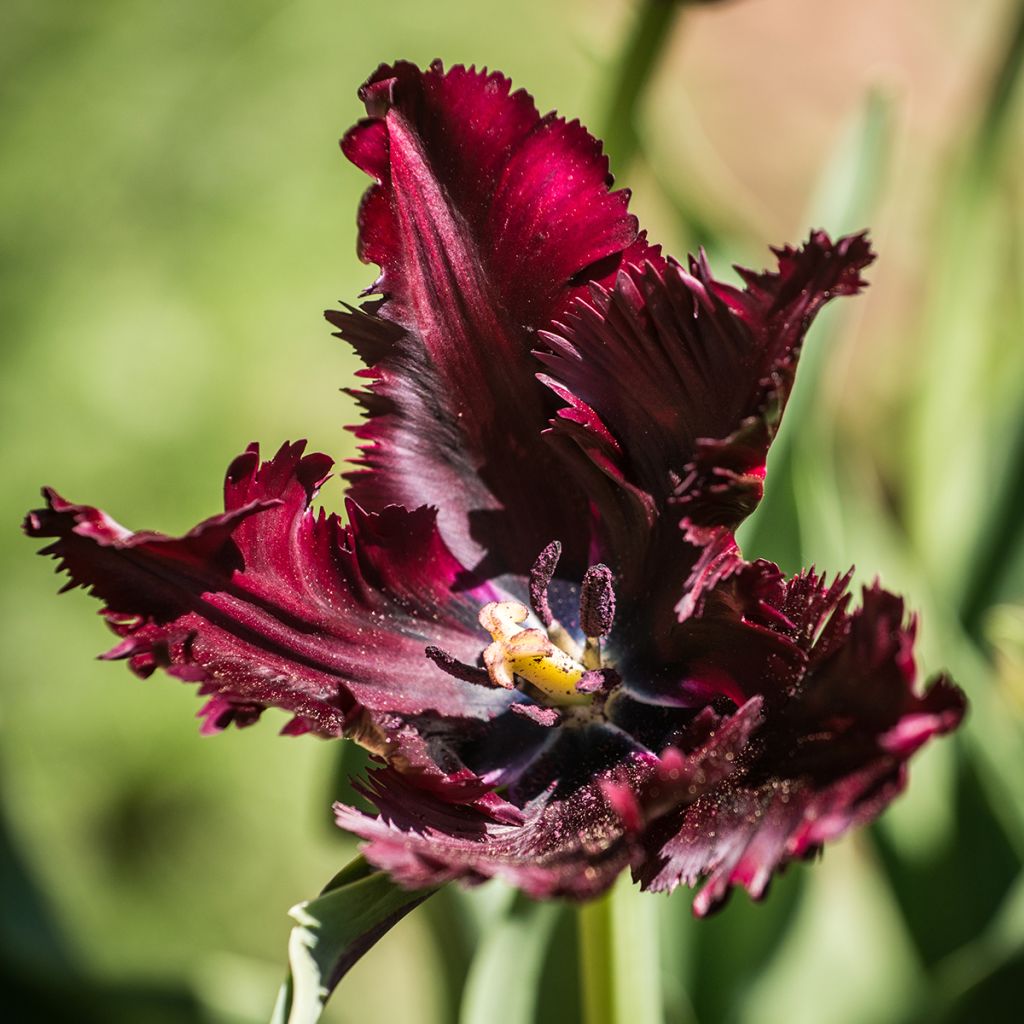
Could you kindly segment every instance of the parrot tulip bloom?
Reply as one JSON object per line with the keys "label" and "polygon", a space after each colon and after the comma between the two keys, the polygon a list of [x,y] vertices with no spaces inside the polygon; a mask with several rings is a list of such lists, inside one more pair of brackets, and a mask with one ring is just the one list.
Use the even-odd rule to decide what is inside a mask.
{"label": "parrot tulip bloom", "polygon": [[161,667],[204,693],[203,731],[252,723],[271,705],[291,713],[284,732],[350,738],[370,749],[377,764],[361,787],[378,814],[337,806],[338,824],[363,838],[367,860],[411,888],[500,876],[537,897],[598,895],[627,867],[645,888],[664,890],[705,880],[694,907],[707,913],[738,884],[759,898],[777,868],[878,815],[905,784],[908,758],[927,739],[955,728],[965,711],[961,692],[943,676],[922,692],[915,683],[914,626],[900,599],[874,585],[853,608],[846,576],[784,575],[771,563],[742,559],[733,532],[762,496],[766,455],[788,399],[804,334],[826,300],[858,292],[873,254],[863,234],[834,240],[817,230],[802,247],[775,250],[777,266],[764,274],[741,271],[743,289],[716,279],[703,257],[676,263],[648,241],[612,184],[600,146],[578,123],[538,113],[531,98],[497,73],[401,63],[379,69],[360,90],[368,115],[344,136],[342,151],[373,180],[359,211],[359,254],[380,268],[369,302],[327,316],[363,360],[361,453],[350,473],[346,523],[312,507],[331,460],[288,444],[267,462],[253,445],[227,471],[225,510],[179,538],[127,531],[95,508],[69,503],[52,491],[26,524],[71,578],[97,595],[120,642],[106,657],[125,660],[141,676]]}

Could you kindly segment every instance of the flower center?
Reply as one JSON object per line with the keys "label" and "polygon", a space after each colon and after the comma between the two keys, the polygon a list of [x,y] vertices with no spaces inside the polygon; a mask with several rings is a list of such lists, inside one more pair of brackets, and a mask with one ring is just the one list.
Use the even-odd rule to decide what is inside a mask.
{"label": "flower center", "polygon": [[[538,703],[514,705],[513,709],[545,722],[590,720],[602,711],[604,700],[620,681],[614,670],[603,663],[601,643],[611,630],[616,611],[612,571],[602,563],[591,567],[584,576],[579,593],[579,622],[585,639],[582,646],[552,614],[547,593],[561,552],[561,545],[555,540],[542,551],[529,575],[530,606],[543,628],[524,626],[531,611],[517,600],[490,601],[480,610],[478,620],[493,638],[482,654],[484,668],[462,663],[443,650],[430,645],[424,653],[446,673],[468,682],[511,689],[519,686]],[[559,719],[555,709],[561,708],[566,713]]]}
{"label": "flower center", "polygon": [[579,618],[585,641],[582,648],[552,613],[548,597],[548,589],[561,552],[561,546],[556,540],[541,552],[530,574],[529,591],[533,610],[545,629],[523,627],[530,611],[518,601],[490,602],[479,613],[480,624],[491,634],[492,642],[482,654],[490,681],[507,689],[516,686],[515,676],[525,681],[550,705],[567,707],[590,704],[596,693],[606,690],[610,672],[602,668],[601,639],[610,632],[614,618],[615,599],[611,569],[600,564],[590,568],[585,575],[580,590]]}

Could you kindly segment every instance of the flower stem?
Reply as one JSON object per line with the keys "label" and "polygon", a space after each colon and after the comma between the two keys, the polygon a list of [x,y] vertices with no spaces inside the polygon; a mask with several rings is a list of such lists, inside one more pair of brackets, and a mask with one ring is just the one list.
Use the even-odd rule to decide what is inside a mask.
{"label": "flower stem", "polygon": [[582,1018],[584,1024],[615,1024],[615,1013],[612,891],[608,890],[603,896],[580,907],[578,913],[579,948]]}
{"label": "flower stem", "polygon": [[613,163],[614,169],[620,174],[627,169],[638,149],[639,141],[635,121],[637,107],[657,63],[671,34],[672,23],[681,9],[686,6],[685,0],[642,0],[634,25],[612,70],[612,82],[605,111],[602,135],[605,141],[605,149]]}
{"label": "flower stem", "polygon": [[659,903],[656,897],[640,892],[623,876],[617,884],[602,897],[581,907],[578,913],[581,996],[584,1024],[663,1024],[662,993],[660,978],[658,915]]}

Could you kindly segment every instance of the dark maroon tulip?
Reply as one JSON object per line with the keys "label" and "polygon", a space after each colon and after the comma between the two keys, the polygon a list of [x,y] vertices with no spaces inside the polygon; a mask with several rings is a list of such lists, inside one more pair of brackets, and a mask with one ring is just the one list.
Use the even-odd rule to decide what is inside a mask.
{"label": "dark maroon tulip", "polygon": [[927,739],[955,728],[965,711],[962,693],[942,676],[922,693],[915,686],[914,625],[899,599],[873,586],[853,609],[845,576],[829,581],[811,571],[787,580],[770,562],[742,560],[733,532],[761,498],[767,452],[787,402],[804,334],[826,300],[857,292],[873,255],[864,234],[833,240],[819,230],[799,249],[777,249],[775,271],[743,272],[743,290],[715,279],[702,256],[680,265],[648,242],[612,182],[600,145],[577,123],[538,113],[531,98],[499,74],[401,63],[379,68],[360,91],[368,113],[341,142],[346,156],[373,179],[359,212],[359,253],[381,268],[369,302],[327,316],[365,361],[360,455],[349,477],[348,524],[310,506],[331,461],[288,444],[266,463],[254,445],[227,470],[225,511],[179,539],[126,531],[95,508],[68,503],[51,491],[26,526],[71,578],[100,598],[120,643],[109,653],[145,676],[158,667],[200,686],[204,732],[252,723],[268,705],[292,714],[283,731],[355,738],[380,762],[361,787],[379,814],[337,806],[338,823],[365,839],[365,856],[410,888],[501,876],[535,896],[596,896],[627,866],[646,889],[707,880],[694,906],[707,913],[738,883],[759,898],[776,869],[879,813],[905,784],[907,759]]}

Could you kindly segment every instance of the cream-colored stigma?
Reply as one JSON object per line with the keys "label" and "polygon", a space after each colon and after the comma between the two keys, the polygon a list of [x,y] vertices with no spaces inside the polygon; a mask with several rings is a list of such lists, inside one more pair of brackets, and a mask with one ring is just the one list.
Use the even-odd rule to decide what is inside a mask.
{"label": "cream-colored stigma", "polygon": [[521,627],[529,613],[526,607],[515,601],[489,602],[479,612],[479,623],[491,634],[493,641],[483,652],[483,660],[492,681],[503,688],[515,687],[514,675],[518,675],[558,705],[577,705],[589,703],[593,695],[579,693],[575,687],[586,671],[585,667],[554,643],[541,629]]}

